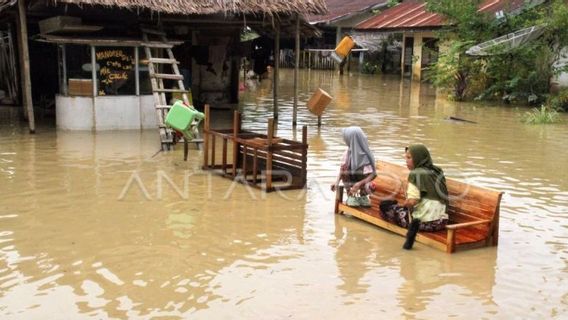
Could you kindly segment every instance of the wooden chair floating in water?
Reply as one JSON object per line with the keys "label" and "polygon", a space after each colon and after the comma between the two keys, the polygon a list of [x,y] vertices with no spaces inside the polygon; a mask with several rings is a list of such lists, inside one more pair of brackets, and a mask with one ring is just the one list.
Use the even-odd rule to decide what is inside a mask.
{"label": "wooden chair floating in water", "polygon": [[[503,193],[495,190],[475,186],[451,179],[446,179],[450,199],[448,207],[449,222],[445,230],[434,232],[419,232],[416,238],[417,242],[451,253],[456,251],[498,245],[500,201]],[[380,201],[390,199],[396,200],[401,204],[404,200],[404,196],[407,184],[408,168],[382,161],[377,161],[376,166],[378,175],[375,179],[376,189],[371,196],[371,208],[350,207],[343,203],[343,186],[339,187],[336,194],[335,207],[335,213],[348,213],[360,219],[403,236],[408,231],[381,218],[379,206]]]}
{"label": "wooden chair floating in water", "polygon": [[[305,186],[307,178],[307,126],[302,127],[302,142],[274,137],[274,119],[268,119],[268,127],[266,135],[241,129],[241,116],[238,110],[234,112],[233,129],[211,129],[210,124],[210,106],[205,104],[205,118],[203,142],[204,147],[203,154],[203,169],[212,171],[222,176],[269,192],[279,190],[301,189]],[[219,139],[222,144],[221,164],[216,163],[216,144]]]}

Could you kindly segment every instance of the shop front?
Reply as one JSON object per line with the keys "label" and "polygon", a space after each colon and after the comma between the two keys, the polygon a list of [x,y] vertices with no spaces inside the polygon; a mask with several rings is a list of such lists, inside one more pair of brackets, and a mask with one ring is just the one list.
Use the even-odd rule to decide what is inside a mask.
{"label": "shop front", "polygon": [[59,84],[60,91],[56,96],[56,124],[59,129],[70,130],[91,130],[95,131],[106,130],[137,129],[156,128],[158,123],[149,78],[147,65],[140,62],[139,53],[143,50],[134,43],[130,44],[124,42],[119,44],[99,42],[90,44],[65,43],[65,39],[59,39],[57,44],[58,48]]}

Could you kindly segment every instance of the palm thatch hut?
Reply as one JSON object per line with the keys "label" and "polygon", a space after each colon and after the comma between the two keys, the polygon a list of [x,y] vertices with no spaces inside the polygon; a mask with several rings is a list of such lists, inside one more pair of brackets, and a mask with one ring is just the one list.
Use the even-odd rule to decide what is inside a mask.
{"label": "palm thatch hut", "polygon": [[[304,17],[308,15],[326,13],[325,0],[226,0],[222,1],[184,0],[0,0],[0,31],[8,28],[19,41],[15,56],[20,57],[21,95],[18,99],[24,106],[24,116],[30,118],[30,131],[34,131],[32,99],[44,101],[55,98],[57,127],[68,129],[94,130],[152,128],[156,122],[144,53],[141,26],[158,26],[167,36],[179,63],[179,70],[192,91],[195,104],[229,105],[237,103],[239,73],[241,57],[247,52],[239,39],[243,28],[251,28],[266,37],[274,39],[275,62],[281,34],[298,37],[300,32],[306,35],[318,34],[317,29],[309,25]],[[119,71],[104,69],[104,64],[115,67]],[[162,54],[160,49],[152,49],[156,56]]]}

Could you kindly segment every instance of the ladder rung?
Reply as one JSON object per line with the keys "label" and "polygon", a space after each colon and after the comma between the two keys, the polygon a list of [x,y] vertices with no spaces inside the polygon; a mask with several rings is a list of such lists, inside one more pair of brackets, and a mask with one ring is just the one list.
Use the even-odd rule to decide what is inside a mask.
{"label": "ladder rung", "polygon": [[176,89],[153,89],[153,92],[164,93],[188,93],[190,92],[186,90]]}
{"label": "ladder rung", "polygon": [[152,29],[148,28],[141,28],[141,31],[145,33],[153,34],[157,35],[166,36],[166,33],[162,31]]}
{"label": "ladder rung", "polygon": [[170,43],[164,42],[159,42],[153,41],[155,42],[149,41],[151,42],[144,42],[140,45],[151,48],[173,48],[174,45]]}
{"label": "ladder rung", "polygon": [[170,64],[179,64],[180,62],[174,59],[162,58],[151,58],[147,60],[152,63]]}
{"label": "ladder rung", "polygon": [[184,79],[183,75],[171,74],[156,73],[152,73],[151,75],[150,73],[150,77],[163,79],[178,80],[182,80]]}

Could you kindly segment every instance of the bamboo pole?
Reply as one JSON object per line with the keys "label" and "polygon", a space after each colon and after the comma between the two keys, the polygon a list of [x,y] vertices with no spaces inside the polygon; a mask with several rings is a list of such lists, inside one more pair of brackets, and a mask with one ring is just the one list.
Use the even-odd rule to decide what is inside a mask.
{"label": "bamboo pole", "polygon": [[280,27],[278,23],[276,23],[276,30],[274,48],[274,59],[273,84],[273,115],[274,119],[278,119],[278,89],[279,67],[278,63],[280,54]]}
{"label": "bamboo pole", "polygon": [[20,58],[22,70],[21,69],[22,79],[22,93],[24,108],[24,116],[27,117],[29,128],[29,132],[34,135],[35,131],[35,122],[31,89],[31,84],[30,63],[28,42],[26,10],[25,0],[18,0],[18,22],[20,49]]}
{"label": "bamboo pole", "polygon": [[298,14],[296,17],[296,23],[295,46],[295,57],[294,80],[294,98],[293,111],[293,115],[292,126],[296,126],[297,122],[297,118],[298,96],[299,89],[298,82],[299,71],[300,55],[300,18]]}

